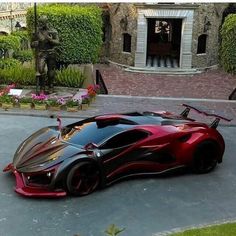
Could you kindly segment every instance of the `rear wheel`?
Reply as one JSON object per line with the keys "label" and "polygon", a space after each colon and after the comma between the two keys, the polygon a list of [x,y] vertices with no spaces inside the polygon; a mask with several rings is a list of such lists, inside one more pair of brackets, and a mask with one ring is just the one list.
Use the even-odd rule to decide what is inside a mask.
{"label": "rear wheel", "polygon": [[96,165],[92,163],[88,162],[84,162],[86,163],[79,163],[72,167],[67,176],[66,182],[66,186],[69,193],[73,195],[80,196],[82,196],[87,195],[91,193],[98,187],[100,180],[100,174],[98,169]]}
{"label": "rear wheel", "polygon": [[210,141],[205,141],[201,143],[200,143],[197,148],[194,155],[193,167],[193,171],[196,173],[201,174],[207,173],[211,171],[216,167],[217,163],[217,157],[219,148],[217,146],[214,142]]}

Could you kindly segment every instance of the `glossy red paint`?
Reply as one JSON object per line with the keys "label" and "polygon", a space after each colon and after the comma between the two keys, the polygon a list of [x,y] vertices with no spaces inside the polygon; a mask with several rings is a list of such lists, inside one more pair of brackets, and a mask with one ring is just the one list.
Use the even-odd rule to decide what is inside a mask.
{"label": "glossy red paint", "polygon": [[[179,168],[177,167],[176,167],[176,163],[168,164],[164,164],[156,163],[152,161],[139,161],[137,162],[127,163],[119,168],[108,174],[110,175],[107,176],[108,180],[109,180],[120,174],[130,171],[137,171],[138,175],[144,175],[148,173],[152,173],[159,174],[169,170],[170,169],[174,167]],[[181,167],[183,166],[178,166]]]}
{"label": "glossy red paint", "polygon": [[12,170],[13,166],[13,164],[11,163],[7,165],[3,170],[3,172],[7,172]]}
{"label": "glossy red paint", "polygon": [[19,173],[14,167],[11,162],[9,165],[4,168],[4,171],[12,171],[15,176],[16,180],[16,182],[15,191],[20,194],[27,197],[43,197],[50,198],[59,197],[63,197],[67,195],[67,194],[65,191],[57,190],[50,191],[49,189],[41,187],[35,187],[27,186],[25,182],[23,174]]}

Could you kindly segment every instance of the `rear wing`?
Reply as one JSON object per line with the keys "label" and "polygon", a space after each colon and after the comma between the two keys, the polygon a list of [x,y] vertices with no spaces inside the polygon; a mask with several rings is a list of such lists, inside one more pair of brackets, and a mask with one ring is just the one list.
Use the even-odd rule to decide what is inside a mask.
{"label": "rear wing", "polygon": [[199,107],[193,106],[186,104],[182,104],[185,108],[185,109],[180,115],[184,117],[185,118],[187,118],[189,113],[191,109],[195,111],[200,114],[202,114],[209,117],[213,117],[215,118],[211,124],[210,125],[211,128],[217,128],[218,125],[220,120],[223,120],[229,122],[233,119],[231,119],[227,118],[221,115],[215,114],[208,111],[210,110],[204,110],[204,109]]}

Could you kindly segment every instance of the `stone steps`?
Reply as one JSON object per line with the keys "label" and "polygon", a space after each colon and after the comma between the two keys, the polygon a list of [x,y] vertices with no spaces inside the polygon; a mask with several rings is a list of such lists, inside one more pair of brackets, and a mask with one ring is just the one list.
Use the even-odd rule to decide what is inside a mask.
{"label": "stone steps", "polygon": [[185,69],[177,68],[159,67],[146,67],[142,68],[138,67],[132,67],[132,66],[127,68],[124,70],[129,72],[146,73],[153,73],[163,75],[192,75],[202,73],[203,71],[195,69]]}

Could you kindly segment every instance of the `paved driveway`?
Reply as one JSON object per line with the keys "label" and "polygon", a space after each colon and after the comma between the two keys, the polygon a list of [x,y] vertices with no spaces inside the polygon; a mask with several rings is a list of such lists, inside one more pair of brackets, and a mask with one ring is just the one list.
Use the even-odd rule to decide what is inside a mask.
{"label": "paved driveway", "polygon": [[[61,199],[26,199],[13,192],[14,179],[11,175],[0,173],[0,236],[17,236],[21,235],[28,236],[44,235],[71,236],[77,234],[84,236],[102,236],[105,229],[109,224],[114,224],[127,229],[120,235],[129,236],[149,236],[178,227],[192,226],[204,223],[211,223],[215,221],[236,218],[236,161],[235,156],[236,150],[235,127],[220,127],[220,130],[225,138],[226,144],[225,161],[213,172],[206,175],[198,175],[188,174],[158,178],[125,181],[103,190],[82,198],[75,198],[69,197]],[[1,170],[11,160],[15,150],[22,140],[34,131],[44,126],[57,124],[54,119],[34,117],[12,116],[0,116],[0,138],[1,142],[0,157],[0,166]],[[64,122],[71,122],[75,119],[68,119]]]}
{"label": "paved driveway", "polygon": [[174,97],[197,98],[226,99],[228,99],[228,97],[236,86],[236,76],[228,74],[220,70],[211,70],[200,74],[180,76],[180,75],[167,76],[158,74],[126,72],[123,68],[111,64],[107,65],[100,64],[95,67],[100,70],[109,92],[109,94],[116,95],[146,96],[165,97]]}

